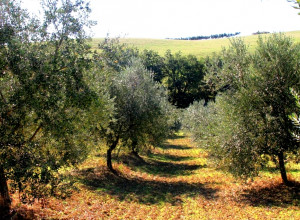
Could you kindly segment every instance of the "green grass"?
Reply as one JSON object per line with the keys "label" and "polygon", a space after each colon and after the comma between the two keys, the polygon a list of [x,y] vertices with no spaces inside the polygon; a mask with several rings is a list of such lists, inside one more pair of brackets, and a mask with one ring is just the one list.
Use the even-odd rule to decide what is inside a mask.
{"label": "green grass", "polygon": [[[192,54],[193,55],[200,59],[211,55],[216,52],[217,53],[221,51],[223,47],[227,47],[230,43],[229,39],[200,40],[198,41],[178,40],[156,39],[139,39],[123,38],[119,41],[136,47],[141,50],[147,49],[149,50],[153,50],[157,52],[163,56],[167,50],[171,50],[173,53],[180,52],[184,55]],[[249,49],[253,51],[255,47],[258,36],[254,35],[250,36],[242,37],[245,41],[248,46],[249,44]],[[287,32],[286,35],[291,37],[295,39],[295,42],[300,42],[300,31],[295,31],[291,32]],[[93,39],[91,43],[93,48],[97,48],[97,45],[104,39]]]}

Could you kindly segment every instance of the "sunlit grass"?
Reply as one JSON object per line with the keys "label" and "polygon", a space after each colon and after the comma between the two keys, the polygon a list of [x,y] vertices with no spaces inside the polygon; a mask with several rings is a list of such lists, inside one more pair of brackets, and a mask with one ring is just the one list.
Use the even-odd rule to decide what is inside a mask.
{"label": "sunlit grass", "polygon": [[[144,39],[136,38],[138,39],[126,38],[121,38],[120,42],[128,44],[136,47],[141,50],[147,49],[148,50],[152,50],[158,52],[162,57],[166,52],[167,50],[171,50],[173,54],[180,51],[183,55],[194,54],[198,59],[205,58],[212,55],[213,53],[217,53],[221,51],[223,47],[228,47],[230,43],[229,39],[200,40],[196,41],[180,40],[155,39]],[[241,37],[245,40],[246,45],[248,45],[250,51],[254,51],[258,37],[258,35],[254,35],[250,36]],[[294,31],[292,32],[287,32],[286,35],[292,37],[296,43],[300,43],[300,31]],[[97,46],[104,39],[93,39],[91,43],[92,47],[96,50]],[[265,35],[259,35],[263,37]]]}

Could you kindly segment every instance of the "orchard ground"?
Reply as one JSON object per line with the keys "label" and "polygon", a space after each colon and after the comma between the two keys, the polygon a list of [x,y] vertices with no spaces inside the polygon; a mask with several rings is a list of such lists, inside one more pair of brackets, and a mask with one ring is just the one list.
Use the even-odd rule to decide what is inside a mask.
{"label": "orchard ground", "polygon": [[295,182],[295,187],[287,187],[281,183],[280,173],[271,165],[252,180],[242,181],[215,167],[210,162],[208,152],[195,146],[187,135],[179,133],[166,141],[164,145],[152,149],[142,155],[143,160],[139,160],[122,150],[113,164],[119,175],[112,174],[106,169],[105,146],[95,153],[79,166],[78,170],[73,170],[69,172],[70,177],[75,181],[70,196],[63,200],[52,197],[30,205],[20,204],[18,192],[13,195],[13,208],[20,215],[29,219],[300,219],[300,164],[287,163],[288,177]]}

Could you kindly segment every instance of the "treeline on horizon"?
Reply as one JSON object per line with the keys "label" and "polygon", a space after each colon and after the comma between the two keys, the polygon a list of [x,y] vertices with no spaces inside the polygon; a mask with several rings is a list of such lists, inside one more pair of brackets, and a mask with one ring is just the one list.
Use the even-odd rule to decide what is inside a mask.
{"label": "treeline on horizon", "polygon": [[174,38],[168,38],[166,39],[181,40],[198,40],[215,39],[224,38],[233,37],[238,35],[242,32],[236,32],[234,33],[228,33],[216,34],[204,36],[203,35],[199,36],[188,37]]}

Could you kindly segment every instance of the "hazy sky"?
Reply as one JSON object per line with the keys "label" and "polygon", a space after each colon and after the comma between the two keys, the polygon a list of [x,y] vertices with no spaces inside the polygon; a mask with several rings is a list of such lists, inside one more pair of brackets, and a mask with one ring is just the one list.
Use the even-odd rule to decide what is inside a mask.
{"label": "hazy sky", "polygon": [[[98,25],[93,28],[94,37],[105,37],[108,32],[112,36],[150,38],[185,37],[192,36],[240,32],[245,35],[258,31],[267,31],[272,32],[300,30],[300,15],[296,15],[300,10],[295,10],[287,0],[90,0],[92,11],[92,19],[97,21]],[[22,0],[26,5],[32,9],[39,6],[38,0]]]}

